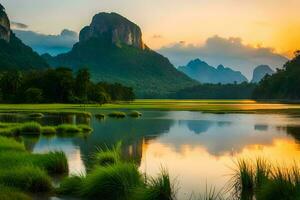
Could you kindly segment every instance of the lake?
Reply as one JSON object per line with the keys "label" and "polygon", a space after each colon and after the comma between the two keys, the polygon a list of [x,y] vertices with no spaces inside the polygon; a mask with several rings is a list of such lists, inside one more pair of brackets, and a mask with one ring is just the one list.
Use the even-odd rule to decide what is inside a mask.
{"label": "lake", "polygon": [[[93,133],[85,137],[46,137],[42,136],[38,138],[32,137],[25,137],[24,141],[27,149],[35,153],[41,153],[56,150],[61,150],[65,152],[69,161],[70,174],[83,173],[90,167],[93,154],[97,148],[111,147],[119,141],[123,142],[122,151],[124,157],[136,161],[139,165],[140,170],[148,175],[156,175],[162,167],[167,169],[179,188],[178,193],[179,199],[189,199],[190,195],[203,192],[207,188],[214,187],[218,190],[222,189],[230,179],[236,162],[238,158],[247,158],[254,159],[258,157],[263,157],[277,164],[289,166],[300,160],[300,116],[277,114],[211,114],[199,112],[179,111],[142,111],[143,116],[137,119],[131,118],[119,119],[107,118],[103,120],[76,117],[75,115],[65,116],[47,116],[38,120],[43,124],[78,123],[88,123],[94,129]],[[96,114],[96,110],[86,110]],[[106,112],[101,109],[101,113]]]}

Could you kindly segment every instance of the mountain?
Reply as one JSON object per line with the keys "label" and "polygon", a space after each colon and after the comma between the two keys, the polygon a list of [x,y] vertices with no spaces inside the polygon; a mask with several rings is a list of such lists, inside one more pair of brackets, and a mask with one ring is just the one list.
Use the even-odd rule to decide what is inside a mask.
{"label": "mountain", "polygon": [[188,66],[182,66],[177,69],[181,71],[193,79],[198,81],[201,83],[220,83],[224,84],[231,83],[239,83],[246,82],[248,81],[246,77],[240,72],[239,71],[235,71],[229,68],[225,68],[222,64],[215,68],[209,65],[205,62],[200,60],[201,59],[196,59],[191,61],[186,65]]}
{"label": "mountain", "polygon": [[60,66],[70,67],[76,70],[83,67],[87,67],[91,72],[93,81],[97,81],[118,82],[133,87],[137,96],[141,98],[162,97],[166,97],[170,94],[181,89],[197,84],[197,82],[180,72],[170,63],[168,59],[148,48],[142,41],[142,31],[137,25],[117,13],[99,13],[93,17],[91,24],[83,28],[80,33],[79,42],[75,44],[70,52],[53,57],[48,55],[44,56],[50,65],[55,67]]}
{"label": "mountain", "polygon": [[257,83],[261,81],[261,79],[263,79],[268,73],[268,75],[272,75],[274,72],[275,74],[274,70],[273,70],[267,65],[259,65],[261,66],[258,66],[254,69],[253,73],[253,77],[251,81],[253,83]]}
{"label": "mountain", "polygon": [[300,101],[300,52],[296,52],[295,58],[287,62],[283,67],[283,69],[279,69],[273,74],[264,78],[259,84],[254,91],[253,97],[257,99],[281,99],[295,100]]}
{"label": "mountain", "polygon": [[22,41],[17,38],[12,32],[10,28],[10,22],[3,6],[0,3],[0,70],[19,69],[28,69],[48,67],[48,65],[43,58],[42,58],[29,47],[22,43]]}

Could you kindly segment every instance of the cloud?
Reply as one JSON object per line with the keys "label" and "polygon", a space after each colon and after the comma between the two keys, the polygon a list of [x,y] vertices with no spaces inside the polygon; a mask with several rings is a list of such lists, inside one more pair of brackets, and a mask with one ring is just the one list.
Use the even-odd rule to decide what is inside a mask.
{"label": "cloud", "polygon": [[204,45],[200,46],[192,44],[187,44],[183,41],[164,47],[158,50],[162,54],[170,59],[170,60],[175,66],[179,66],[186,65],[189,61],[193,59],[198,58],[205,61],[209,64],[213,66],[217,66],[222,63],[224,66],[231,67],[232,69],[240,71],[251,80],[253,71],[256,66],[264,64],[268,65],[274,69],[278,68],[282,68],[283,64],[289,59],[281,55],[276,53],[273,48],[266,48],[258,46],[256,47],[249,45],[243,44],[242,39],[235,37],[227,38],[223,38],[218,36],[214,36],[207,39]]}
{"label": "cloud", "polygon": [[27,45],[31,47],[40,54],[48,53],[52,55],[55,55],[69,51],[76,42],[78,42],[79,38],[78,37],[78,33],[65,29],[58,35],[48,35],[26,30],[13,30],[14,33]]}
{"label": "cloud", "polygon": [[28,27],[28,25],[21,23],[12,21],[11,24],[11,28],[14,29],[27,29]]}

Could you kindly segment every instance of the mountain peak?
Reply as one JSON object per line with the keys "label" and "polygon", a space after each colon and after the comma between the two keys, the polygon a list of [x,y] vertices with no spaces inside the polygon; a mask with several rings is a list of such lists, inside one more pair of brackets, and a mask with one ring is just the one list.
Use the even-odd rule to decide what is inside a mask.
{"label": "mountain peak", "polygon": [[262,78],[263,79],[268,73],[268,75],[272,75],[274,72],[275,71],[271,69],[270,66],[266,65],[260,65],[256,67],[253,72],[253,77],[251,82],[256,83],[260,82]]}
{"label": "mountain peak", "polygon": [[5,9],[0,3],[0,39],[5,40],[7,42],[11,41],[10,40],[11,31],[10,28],[10,22],[7,15],[5,11]]}
{"label": "mountain peak", "polygon": [[90,25],[85,27],[81,30],[79,38],[80,42],[88,41],[92,38],[104,38],[108,40],[113,44],[120,46],[124,44],[135,47],[141,49],[146,48],[142,40],[142,33],[140,27],[126,18],[116,13],[112,12],[113,13],[100,12],[94,16]]}

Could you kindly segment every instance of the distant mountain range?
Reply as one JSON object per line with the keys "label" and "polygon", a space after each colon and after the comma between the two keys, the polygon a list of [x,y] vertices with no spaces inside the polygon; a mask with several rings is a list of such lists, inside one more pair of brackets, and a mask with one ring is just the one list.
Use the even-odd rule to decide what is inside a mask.
{"label": "distant mountain range", "polygon": [[223,84],[234,83],[240,83],[249,81],[247,79],[241,72],[232,70],[233,69],[225,67],[222,65],[220,65],[216,68],[209,65],[205,62],[200,60],[201,59],[197,59],[190,61],[186,66],[182,66],[177,69],[181,71],[193,79],[198,81],[201,83],[212,83],[216,84],[219,83]]}
{"label": "distant mountain range", "polygon": [[85,27],[81,30],[78,43],[76,43],[70,52],[53,57],[49,55],[43,55],[51,66],[66,66],[75,69],[86,67],[91,71],[93,80],[98,81],[118,82],[133,87],[139,98],[160,97],[166,97],[173,92],[188,87],[198,84],[198,83],[179,71],[170,63],[168,59],[148,48],[143,42],[141,29],[135,24],[117,13],[100,13],[94,16],[90,25]]}
{"label": "distant mountain range", "polygon": [[261,66],[257,66],[254,70],[253,73],[253,77],[251,81],[253,83],[259,83],[267,74],[270,75],[274,74],[275,72],[275,71],[271,69],[268,65],[259,65]]}
{"label": "distant mountain range", "polygon": [[21,70],[31,69],[42,68],[48,67],[48,64],[36,53],[29,47],[22,43],[22,41],[17,38],[12,32],[10,28],[10,22],[8,17],[3,6],[0,3],[0,70],[20,69]]}

